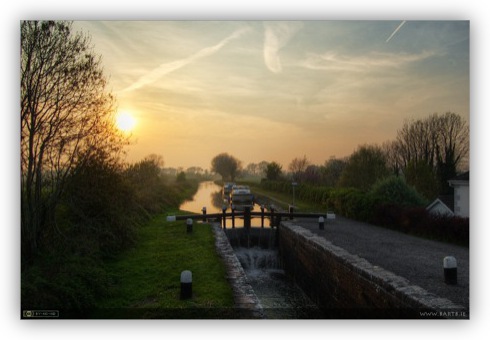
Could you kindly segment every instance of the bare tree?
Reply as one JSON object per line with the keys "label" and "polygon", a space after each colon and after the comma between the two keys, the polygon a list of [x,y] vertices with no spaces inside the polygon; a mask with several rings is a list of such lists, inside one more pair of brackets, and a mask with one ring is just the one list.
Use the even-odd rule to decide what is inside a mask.
{"label": "bare tree", "polygon": [[456,175],[457,168],[467,166],[467,160],[469,153],[469,125],[458,115],[452,112],[448,112],[442,115],[436,113],[424,119],[414,120],[405,122],[403,126],[398,132],[396,140],[390,147],[391,152],[390,163],[406,168],[410,164],[428,164],[438,175],[442,189],[447,186],[447,180]]}
{"label": "bare tree", "polygon": [[295,180],[299,180],[301,176],[306,170],[306,169],[310,163],[304,155],[303,158],[294,158],[291,162],[288,167],[289,171],[291,171],[293,175],[293,179]]}
{"label": "bare tree", "polygon": [[55,22],[22,21],[21,26],[21,73],[20,103],[21,109],[21,206],[22,238],[27,244],[31,254],[36,253],[38,241],[48,221],[53,219],[55,208],[61,196],[66,178],[76,164],[80,164],[96,153],[107,155],[118,153],[125,141],[114,125],[114,98],[105,91],[106,82],[101,65],[100,58],[93,54],[89,38],[81,33],[72,34],[72,23],[59,21]]}

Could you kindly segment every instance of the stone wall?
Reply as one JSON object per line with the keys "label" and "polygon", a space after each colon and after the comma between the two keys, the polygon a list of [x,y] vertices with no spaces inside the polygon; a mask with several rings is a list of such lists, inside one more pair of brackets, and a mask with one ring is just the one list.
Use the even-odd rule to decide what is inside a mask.
{"label": "stone wall", "polygon": [[233,291],[235,304],[234,309],[234,314],[236,318],[245,319],[259,319],[264,318],[263,308],[254,292],[240,263],[235,254],[225,233],[221,228],[220,225],[216,223],[212,225],[215,238],[215,243],[216,249],[220,257],[222,258],[226,268],[228,281],[229,281]]}
{"label": "stone wall", "polygon": [[420,318],[432,312],[431,317],[453,318],[465,308],[456,305],[446,299],[438,297],[417,286],[413,285],[406,279],[374,265],[364,259],[350,253],[326,240],[291,222],[282,222],[278,234],[279,253],[281,257],[286,271],[315,303],[324,310],[327,318]]}

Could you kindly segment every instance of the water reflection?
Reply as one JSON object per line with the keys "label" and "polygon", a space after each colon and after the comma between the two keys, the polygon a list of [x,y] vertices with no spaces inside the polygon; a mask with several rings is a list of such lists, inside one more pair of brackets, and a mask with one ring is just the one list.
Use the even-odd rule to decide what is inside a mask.
{"label": "water reflection", "polygon": [[[180,207],[180,210],[198,214],[202,214],[203,207],[206,207],[206,211],[208,214],[215,213],[222,213],[223,204],[227,206],[227,212],[231,212],[230,208],[226,199],[223,198],[222,193],[222,187],[211,181],[206,181],[199,184],[198,190],[192,199],[192,200],[184,202]],[[235,218],[235,227],[244,227],[243,218]],[[261,221],[260,217],[254,217],[252,220],[252,226],[261,226]],[[227,229],[233,225],[230,217],[226,222]],[[270,222],[267,217],[264,222],[264,227],[270,227]],[[260,211],[260,209],[255,206],[253,210]]]}
{"label": "water reflection", "polygon": [[221,190],[222,188],[218,185],[211,181],[206,181],[199,184],[198,190],[192,199],[192,200],[184,202],[180,207],[180,210],[196,213],[202,213],[202,208],[206,206],[207,213],[217,213],[222,211],[223,200],[221,194]]}

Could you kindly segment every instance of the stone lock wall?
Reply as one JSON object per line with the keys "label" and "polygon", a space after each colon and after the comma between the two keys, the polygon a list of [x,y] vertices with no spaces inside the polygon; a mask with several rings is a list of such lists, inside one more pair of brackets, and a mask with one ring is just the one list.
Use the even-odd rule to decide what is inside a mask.
{"label": "stone lock wall", "polygon": [[443,318],[447,315],[444,311],[452,312],[464,309],[446,299],[438,297],[417,286],[413,285],[407,280],[379,267],[373,265],[366,260],[350,253],[326,240],[291,222],[282,222],[279,231],[279,253],[281,257],[286,271],[317,305],[325,311],[326,317],[337,318],[420,318],[425,312],[437,312]]}

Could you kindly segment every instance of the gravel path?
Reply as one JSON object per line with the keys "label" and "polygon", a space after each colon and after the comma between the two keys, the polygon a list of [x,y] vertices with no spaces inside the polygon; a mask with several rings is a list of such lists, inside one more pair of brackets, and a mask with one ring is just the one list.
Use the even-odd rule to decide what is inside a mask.
{"label": "gravel path", "polygon": [[[318,235],[322,236],[334,244],[367,260],[374,265],[381,267],[407,279],[411,282],[440,297],[446,298],[464,307],[469,309],[469,248],[428,240],[387,229],[337,216],[334,221],[329,221],[325,226],[325,230],[319,230],[318,221],[310,219],[295,219],[296,223]],[[445,256],[454,256],[457,262],[458,285],[447,285],[444,281],[443,260]]]}

